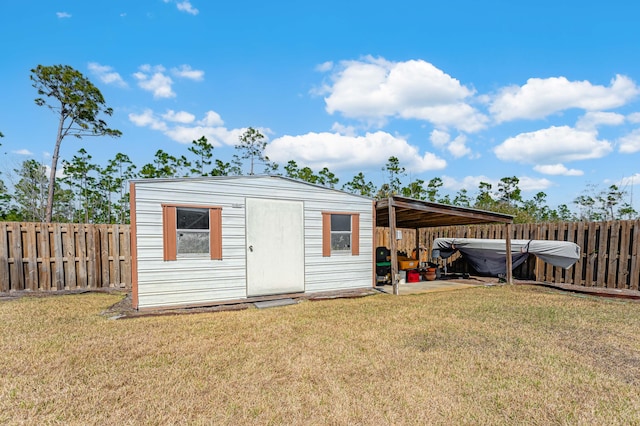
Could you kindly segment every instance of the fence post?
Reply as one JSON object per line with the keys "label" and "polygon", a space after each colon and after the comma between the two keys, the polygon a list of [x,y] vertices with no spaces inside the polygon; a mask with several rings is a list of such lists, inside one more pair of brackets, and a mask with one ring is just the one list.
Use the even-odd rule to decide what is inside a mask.
{"label": "fence post", "polygon": [[21,228],[20,223],[14,222],[9,224],[9,228],[11,232],[11,237],[10,242],[13,267],[10,269],[12,286],[12,290],[25,290],[24,264],[22,254],[23,254]]}
{"label": "fence post", "polygon": [[0,292],[9,292],[10,288],[10,275],[9,271],[8,250],[8,230],[6,222],[0,222]]}
{"label": "fence post", "polygon": [[24,242],[26,247],[22,246],[24,251],[25,247],[26,251],[22,254],[27,258],[27,276],[25,282],[25,288],[34,291],[39,290],[37,252],[36,228],[35,223],[21,223],[21,234],[25,234]]}

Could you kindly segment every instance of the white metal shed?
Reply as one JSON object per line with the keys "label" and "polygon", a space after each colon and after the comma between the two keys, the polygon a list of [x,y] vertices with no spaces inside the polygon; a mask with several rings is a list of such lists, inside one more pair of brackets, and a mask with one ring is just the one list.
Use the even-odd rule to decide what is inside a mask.
{"label": "white metal shed", "polygon": [[373,246],[374,216],[373,199],[277,176],[224,176],[191,178],[135,180],[131,182],[132,276],[132,293],[134,309],[186,306],[200,306],[247,300],[258,300],[279,295],[287,295],[372,287],[374,283]]}

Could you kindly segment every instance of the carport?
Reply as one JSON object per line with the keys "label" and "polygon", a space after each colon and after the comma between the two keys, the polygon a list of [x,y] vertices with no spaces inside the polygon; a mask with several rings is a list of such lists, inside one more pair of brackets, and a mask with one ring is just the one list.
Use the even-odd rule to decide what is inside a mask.
{"label": "carport", "polygon": [[[391,256],[391,275],[394,295],[399,295],[398,278],[397,246],[395,237],[397,229],[415,229],[416,235],[416,249],[418,253],[420,247],[419,230],[423,228],[446,226],[468,225],[494,223],[504,223],[506,239],[506,283],[512,283],[511,234],[511,225],[513,221],[513,216],[504,214],[425,201],[395,195],[387,198],[375,201],[375,219],[376,226],[389,228],[390,236],[389,240]],[[374,248],[378,243],[374,241]]]}

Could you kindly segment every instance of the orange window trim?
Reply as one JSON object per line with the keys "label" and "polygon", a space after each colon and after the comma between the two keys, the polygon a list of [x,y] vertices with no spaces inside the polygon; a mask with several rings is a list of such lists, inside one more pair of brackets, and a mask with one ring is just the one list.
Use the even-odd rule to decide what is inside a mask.
{"label": "orange window trim", "polygon": [[323,212],[322,215],[322,253],[323,257],[331,257],[331,213],[327,213]]}
{"label": "orange window trim", "polygon": [[359,235],[359,214],[351,214],[352,229],[352,233],[351,250],[353,256],[358,256],[360,251],[359,248],[359,244],[360,240]]}
{"label": "orange window trim", "polygon": [[176,206],[162,205],[163,217],[163,255],[165,261],[174,261],[177,259],[176,220]]}
{"label": "orange window trim", "polygon": [[348,212],[322,212],[322,253],[323,257],[331,257],[331,214],[350,215],[351,217],[351,231],[352,235],[351,248],[351,255],[356,256],[360,255],[359,244],[360,240],[359,235],[360,231],[359,222],[360,213]]}
{"label": "orange window trim", "polygon": [[222,260],[222,208],[209,208],[210,224],[210,256],[211,260]]}
{"label": "orange window trim", "polygon": [[176,211],[177,207],[209,209],[210,255],[211,260],[222,260],[222,207],[218,206],[195,205],[185,204],[162,204],[163,218],[163,255],[165,261],[173,261],[177,260],[177,221]]}

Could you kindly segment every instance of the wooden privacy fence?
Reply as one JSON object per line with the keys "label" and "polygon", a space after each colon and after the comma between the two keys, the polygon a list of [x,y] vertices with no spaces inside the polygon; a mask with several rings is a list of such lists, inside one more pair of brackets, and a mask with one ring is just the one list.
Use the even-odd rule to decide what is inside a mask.
{"label": "wooden privacy fence", "polygon": [[[528,257],[527,261],[514,270],[514,277],[544,282],[571,284],[592,287],[639,290],[640,276],[640,220],[630,221],[542,223],[538,224],[513,224],[511,239],[531,239],[568,241],[576,243],[581,249],[581,256],[575,265],[566,270],[546,263],[532,255]],[[431,251],[433,240],[439,237],[462,238],[487,238],[504,239],[505,225],[474,225],[472,226],[442,227],[420,229],[419,242],[426,250],[426,257]],[[415,236],[417,231],[404,229],[402,233],[402,238],[398,243],[398,250],[411,254],[416,245]],[[468,264],[457,254],[448,259],[448,270],[452,272],[470,272]],[[389,247],[389,233],[387,228],[376,228],[377,245]]]}
{"label": "wooden privacy fence", "polygon": [[[53,224],[8,222],[0,222],[0,293],[21,290],[44,291],[109,288],[131,288],[130,225]],[[639,290],[640,278],[640,220],[632,221],[547,223],[539,224],[513,224],[511,238],[572,241],[581,247],[581,256],[577,263],[567,270],[547,264],[531,255],[526,262],[513,271],[516,278],[593,287]],[[420,243],[425,249],[423,260],[430,253],[433,240],[439,237],[470,238],[504,238],[505,225],[476,225],[470,226],[426,228],[419,230]],[[404,229],[397,249],[411,254],[416,245],[415,230]],[[450,272],[470,272],[468,264],[457,254],[448,259],[448,267]],[[376,245],[389,247],[389,234],[387,228],[376,228]]]}
{"label": "wooden privacy fence", "polygon": [[27,290],[40,291],[108,288],[129,288],[131,283],[130,229],[128,225],[53,224],[37,223],[0,222],[0,292]]}

